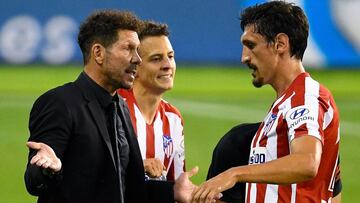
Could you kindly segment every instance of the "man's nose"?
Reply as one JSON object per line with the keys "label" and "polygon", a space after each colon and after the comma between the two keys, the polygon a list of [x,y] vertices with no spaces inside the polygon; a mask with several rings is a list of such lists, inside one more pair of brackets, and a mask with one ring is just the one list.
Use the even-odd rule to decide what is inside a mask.
{"label": "man's nose", "polygon": [[174,68],[174,63],[172,63],[172,60],[174,60],[168,57],[165,57],[163,60],[162,64],[162,68]]}
{"label": "man's nose", "polygon": [[247,52],[246,49],[243,49],[241,58],[241,62],[244,64],[248,63],[250,61],[250,57]]}
{"label": "man's nose", "polygon": [[143,61],[142,60],[137,50],[135,50],[133,55],[131,59],[131,63],[138,65],[139,64]]}

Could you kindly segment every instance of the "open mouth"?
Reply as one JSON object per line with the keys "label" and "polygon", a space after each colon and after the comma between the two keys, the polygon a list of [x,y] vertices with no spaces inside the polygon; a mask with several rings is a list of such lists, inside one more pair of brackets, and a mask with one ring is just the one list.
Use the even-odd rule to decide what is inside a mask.
{"label": "open mouth", "polygon": [[257,67],[256,66],[251,64],[247,64],[248,68],[252,70],[252,76],[255,77],[255,73],[257,69]]}
{"label": "open mouth", "polygon": [[132,77],[136,77],[135,76],[137,72],[138,71],[134,68],[130,69],[128,69],[125,71],[126,73],[131,75]]}

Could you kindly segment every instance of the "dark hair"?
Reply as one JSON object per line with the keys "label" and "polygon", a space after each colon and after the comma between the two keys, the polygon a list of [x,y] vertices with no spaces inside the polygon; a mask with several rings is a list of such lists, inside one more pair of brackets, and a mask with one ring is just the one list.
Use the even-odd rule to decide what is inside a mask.
{"label": "dark hair", "polygon": [[118,40],[118,30],[130,30],[138,32],[141,29],[142,21],[137,18],[133,13],[127,11],[109,10],[102,10],[93,13],[81,24],[78,36],[78,43],[82,51],[84,64],[88,64],[87,63],[90,57],[90,52],[91,46],[95,43],[99,43],[106,48],[108,47]]}
{"label": "dark hair", "polygon": [[145,21],[139,34],[139,39],[141,40],[149,36],[169,36],[169,33],[167,24],[158,23],[153,21]]}
{"label": "dark hair", "polygon": [[241,28],[244,32],[245,27],[249,25],[253,25],[256,32],[264,36],[268,43],[274,42],[276,35],[280,33],[285,33],[289,37],[290,49],[290,55],[302,60],[304,52],[307,46],[307,41],[309,29],[309,26],[307,18],[301,8],[291,3],[287,3],[283,1],[272,1],[266,3],[260,4],[250,7],[246,8],[241,14],[240,18],[241,22]]}

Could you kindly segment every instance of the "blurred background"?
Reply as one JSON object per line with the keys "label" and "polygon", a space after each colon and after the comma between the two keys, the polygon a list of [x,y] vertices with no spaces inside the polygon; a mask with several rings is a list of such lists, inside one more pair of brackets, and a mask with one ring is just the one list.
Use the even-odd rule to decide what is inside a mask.
{"label": "blurred background", "polygon": [[[170,38],[176,53],[177,73],[174,89],[165,95],[166,100],[174,104],[182,112],[185,122],[186,163],[188,170],[196,165],[200,166],[200,173],[192,179],[196,183],[200,183],[205,179],[213,148],[219,139],[233,126],[240,123],[261,121],[266,114],[275,96],[270,86],[256,89],[252,86],[250,72],[240,64],[241,49],[240,38],[239,14],[242,8],[264,1],[247,0],[206,1],[196,0],[139,0],[135,1],[125,0],[59,0],[55,1],[37,0],[26,1],[22,0],[3,0],[0,9],[0,189],[0,202],[35,202],[36,198],[32,197],[26,192],[23,179],[27,156],[27,149],[25,143],[29,135],[27,125],[30,110],[36,98],[49,89],[75,79],[81,71],[82,59],[76,40],[79,25],[93,10],[107,8],[131,10],[143,19],[151,19],[168,24],[171,32]],[[310,35],[307,50],[304,57],[304,64],[312,76],[329,88],[332,92],[340,110],[341,120],[341,165],[343,184],[343,202],[359,202],[357,193],[360,188],[360,177],[357,173],[360,169],[360,134],[360,34],[360,0],[298,0],[293,2],[299,5],[305,10],[310,22]]]}

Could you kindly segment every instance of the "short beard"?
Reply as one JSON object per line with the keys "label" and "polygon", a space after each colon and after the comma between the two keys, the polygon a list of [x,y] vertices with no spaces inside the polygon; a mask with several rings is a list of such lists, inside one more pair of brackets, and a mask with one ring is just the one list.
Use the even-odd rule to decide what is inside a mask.
{"label": "short beard", "polygon": [[257,81],[255,78],[253,78],[252,83],[254,86],[254,87],[259,88],[263,86],[264,85],[263,80],[263,78],[259,78]]}
{"label": "short beard", "polygon": [[127,89],[131,89],[133,86],[133,81],[131,85],[129,85],[124,82],[120,82],[119,86],[118,87],[118,88]]}

